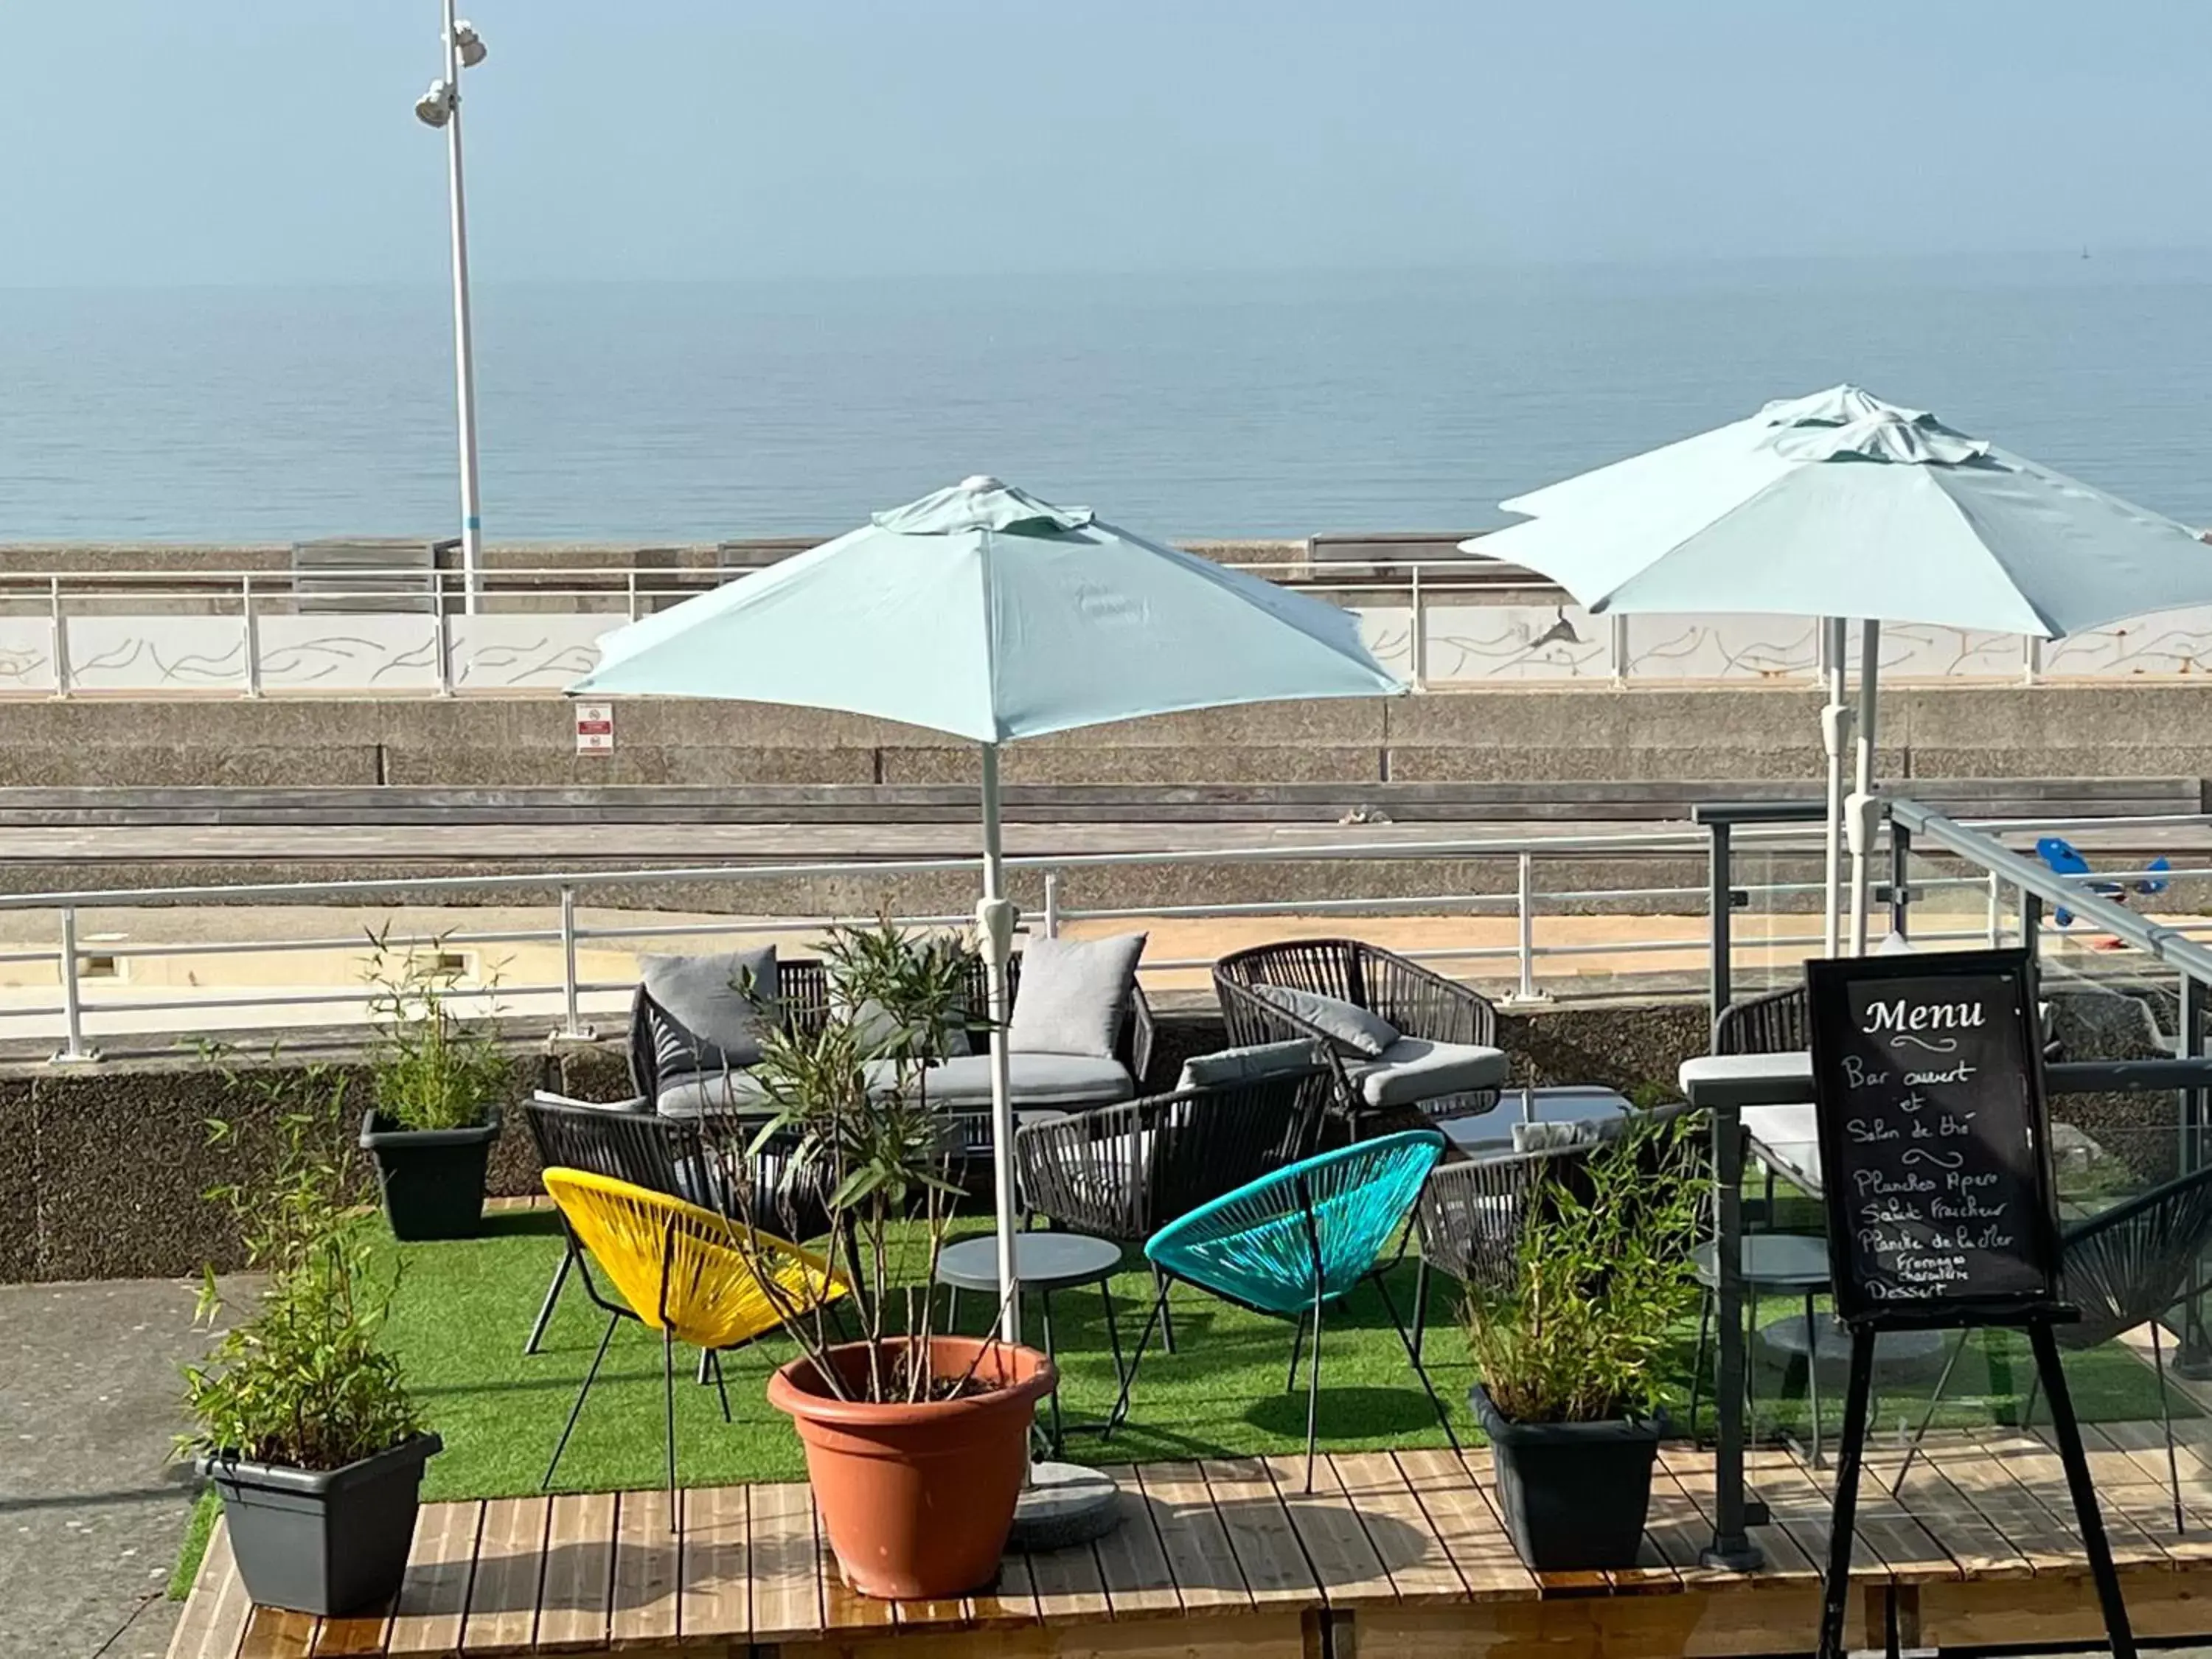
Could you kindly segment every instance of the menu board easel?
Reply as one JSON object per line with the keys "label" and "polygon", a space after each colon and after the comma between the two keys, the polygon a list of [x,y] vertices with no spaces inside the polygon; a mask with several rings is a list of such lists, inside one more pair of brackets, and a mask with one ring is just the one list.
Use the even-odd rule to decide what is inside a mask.
{"label": "menu board easel", "polygon": [[1839,1659],[1856,1506],[1877,1337],[1882,1331],[2002,1326],[2024,1329],[2030,1340],[2115,1656],[2133,1659],[2135,1650],[2051,1328],[2076,1316],[2058,1297],[2060,1256],[2033,963],[2024,950],[1814,960],[1807,963],[1812,1062],[1836,1316],[1851,1332],[1851,1352],[1819,1650],[1822,1659]]}

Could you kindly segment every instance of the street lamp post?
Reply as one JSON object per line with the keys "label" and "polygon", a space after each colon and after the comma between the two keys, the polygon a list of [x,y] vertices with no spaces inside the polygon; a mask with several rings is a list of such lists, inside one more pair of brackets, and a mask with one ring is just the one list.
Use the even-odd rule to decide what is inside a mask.
{"label": "street lamp post", "polygon": [[428,125],[446,130],[447,139],[462,530],[464,611],[473,616],[479,609],[481,591],[481,536],[472,343],[467,257],[460,102],[461,70],[482,62],[487,50],[472,25],[455,16],[455,0],[443,0],[445,72],[415,104],[416,113]]}

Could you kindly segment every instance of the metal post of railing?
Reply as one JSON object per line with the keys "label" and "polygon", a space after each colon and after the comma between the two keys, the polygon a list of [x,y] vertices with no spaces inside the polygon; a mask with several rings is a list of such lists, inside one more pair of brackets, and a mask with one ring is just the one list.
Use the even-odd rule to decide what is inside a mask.
{"label": "metal post of railing", "polygon": [[2004,932],[2002,878],[1996,872],[1991,870],[1987,876],[1986,927],[1986,938],[1989,947],[1993,949],[2001,948],[2004,941]]}
{"label": "metal post of railing", "polygon": [[2043,902],[2040,896],[2023,887],[2020,890],[2020,916],[2021,944],[2033,962],[2039,958]]}
{"label": "metal post of railing", "polygon": [[1416,690],[1425,690],[1427,657],[1424,596],[1421,583],[1421,568],[1417,562],[1411,568],[1411,642],[1413,684]]}
{"label": "metal post of railing", "polygon": [[1609,633],[1612,680],[1617,685],[1624,685],[1629,678],[1630,662],[1630,627],[1628,616],[1617,614],[1611,617]]}
{"label": "metal post of railing", "polygon": [[1550,1000],[1548,994],[1539,989],[1534,980],[1534,899],[1532,854],[1523,849],[1516,856],[1516,915],[1517,927],[1516,957],[1518,973],[1517,988],[1508,1000],[1514,1003],[1534,1003]]}
{"label": "metal post of railing", "polygon": [[2022,684],[2033,685],[2041,678],[2044,641],[2032,635],[2023,637]]}
{"label": "metal post of railing", "polygon": [[445,588],[445,572],[434,569],[431,574],[435,629],[434,638],[438,695],[449,697],[453,692],[451,653],[452,642]]}
{"label": "metal post of railing", "polygon": [[54,696],[58,698],[66,698],[70,694],[71,679],[66,623],[60,578],[57,575],[50,578],[51,636],[51,651],[55,684]]}
{"label": "metal post of railing", "polygon": [[1891,848],[1891,871],[1889,903],[1889,925],[1891,933],[1901,941],[1909,939],[1909,918],[1911,835],[1907,826],[1893,819],[1889,825]]}
{"label": "metal post of railing", "polygon": [[1711,1018],[1716,1024],[1731,1000],[1732,902],[1730,845],[1730,825],[1723,820],[1710,823],[1709,894]]}
{"label": "metal post of railing", "polygon": [[1048,870],[1043,876],[1043,903],[1042,920],[1043,937],[1055,939],[1060,934],[1060,875],[1057,870]]}
{"label": "metal post of railing", "polygon": [[55,1062],[80,1062],[97,1059],[96,1053],[86,1046],[82,1030],[76,908],[65,906],[61,912],[61,942],[58,964],[64,1024],[64,1046],[52,1057]]}
{"label": "metal post of railing", "polygon": [[[2212,988],[2185,970],[2179,975],[2177,1058],[2197,1059],[2205,1054],[2208,1000],[2212,1000]],[[2179,1375],[2198,1381],[2212,1376],[2212,1340],[2206,1332],[2203,1296],[2195,1296],[2185,1303],[2175,1369]],[[2203,1166],[2206,1146],[2209,1097],[2203,1089],[2189,1089],[2180,1094],[2180,1172],[2187,1175]],[[2202,1271],[2192,1275],[2193,1283],[2203,1284]]]}
{"label": "metal post of railing", "polygon": [[259,697],[261,691],[258,652],[258,633],[252,574],[240,574],[244,694],[249,698]]}
{"label": "metal post of railing", "polygon": [[634,568],[626,572],[627,607],[629,620],[634,623],[640,618],[639,594],[636,573]]}
{"label": "metal post of railing", "polygon": [[574,888],[565,884],[559,890],[560,931],[562,958],[562,986],[564,1016],[563,1036],[574,1038],[586,1037],[592,1034],[580,1024]]}

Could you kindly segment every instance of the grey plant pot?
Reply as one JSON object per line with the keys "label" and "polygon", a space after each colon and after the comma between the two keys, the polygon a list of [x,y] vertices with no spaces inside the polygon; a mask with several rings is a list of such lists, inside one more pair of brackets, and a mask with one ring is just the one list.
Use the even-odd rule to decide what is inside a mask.
{"label": "grey plant pot", "polygon": [[494,1102],[483,1124],[470,1127],[438,1130],[403,1130],[374,1110],[364,1118],[359,1142],[375,1162],[386,1214],[395,1237],[406,1242],[473,1237],[480,1231],[489,1155],[501,1132],[501,1110]]}
{"label": "grey plant pot", "polygon": [[248,1594],[256,1603],[326,1616],[356,1612],[397,1594],[405,1569],[419,1504],[419,1487],[425,1462],[443,1448],[439,1436],[429,1432],[334,1471],[314,1471],[246,1462],[219,1455],[203,1455],[194,1467],[222,1495],[231,1549]]}
{"label": "grey plant pot", "polygon": [[1526,1565],[1539,1571],[1595,1571],[1634,1566],[1638,1557],[1649,1504],[1652,1468],[1665,1422],[1662,1417],[1586,1423],[1517,1423],[1502,1417],[1480,1383],[1469,1388],[1470,1404],[1492,1447],[1496,1487],[1510,1533]]}

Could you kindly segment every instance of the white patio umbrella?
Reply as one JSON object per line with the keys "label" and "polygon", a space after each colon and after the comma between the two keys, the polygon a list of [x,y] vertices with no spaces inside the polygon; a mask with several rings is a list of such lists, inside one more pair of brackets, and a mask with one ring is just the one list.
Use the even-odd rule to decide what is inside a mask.
{"label": "white patio umbrella", "polygon": [[[943,731],[975,742],[981,759],[982,898],[977,911],[994,1022],[1005,1020],[1014,909],[1003,896],[999,749],[1008,740],[1181,710],[1289,699],[1380,696],[1407,690],[1362,645],[1354,613],[1134,535],[1096,519],[1088,508],[1058,508],[985,476],[976,477],[875,516],[869,526],[603,637],[601,662],[570,693],[708,697],[844,710]],[[993,1125],[1003,1331],[1018,1339],[1012,1133],[1006,1048],[992,1044]]]}
{"label": "white patio umbrella", "polygon": [[1465,549],[1528,566],[1557,580],[1595,613],[1725,611],[1863,620],[1854,793],[1841,802],[1841,754],[1849,717],[1842,703],[1841,627],[1829,639],[1832,703],[1825,720],[1830,760],[1828,951],[1835,954],[1839,823],[1852,851],[1850,951],[1865,951],[1881,623],[1919,623],[2051,638],[2156,611],[2212,601],[2212,551],[2187,527],[1944,426],[1931,415],[1886,403],[1852,386],[1843,386],[1769,404],[1753,416],[1502,502],[1533,520],[1462,544]]}

